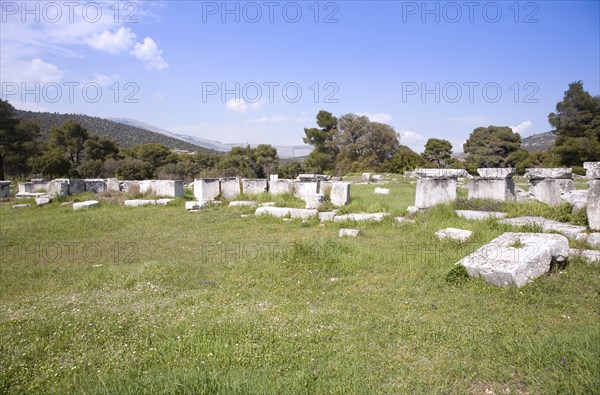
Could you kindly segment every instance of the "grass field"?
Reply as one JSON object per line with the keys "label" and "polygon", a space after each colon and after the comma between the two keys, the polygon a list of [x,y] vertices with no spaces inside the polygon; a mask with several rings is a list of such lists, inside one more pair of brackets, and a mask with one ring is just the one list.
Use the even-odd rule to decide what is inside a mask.
{"label": "grass field", "polygon": [[[268,218],[240,217],[249,208],[212,207],[197,213],[186,213],[181,199],[169,206],[128,208],[106,203],[95,209],[79,212],[61,204],[10,210],[14,200],[0,203],[0,393],[68,394],[185,394],[208,393],[233,394],[325,394],[329,393],[392,394],[600,394],[600,266],[577,259],[522,288],[498,289],[480,280],[448,282],[446,277],[460,258],[511,228],[493,221],[470,221],[457,216],[451,206],[439,206],[417,216],[417,223],[398,224],[390,217],[379,223],[307,223]],[[390,195],[372,195],[373,185],[352,186],[353,202],[342,211],[386,211],[399,216],[414,202],[414,184],[393,182]],[[433,233],[448,226],[474,231],[469,243],[437,240]],[[352,240],[336,236],[342,226],[364,229],[364,236]]]}

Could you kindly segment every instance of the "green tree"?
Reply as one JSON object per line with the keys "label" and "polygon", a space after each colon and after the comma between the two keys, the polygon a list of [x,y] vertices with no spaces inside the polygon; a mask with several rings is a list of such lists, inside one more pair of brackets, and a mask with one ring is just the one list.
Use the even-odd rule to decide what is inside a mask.
{"label": "green tree", "polygon": [[413,170],[417,167],[421,167],[425,165],[425,161],[422,156],[415,152],[407,146],[400,145],[397,150],[390,159],[386,160],[381,167],[380,170],[384,172],[403,174],[404,172]]}
{"label": "green tree", "polygon": [[116,174],[119,178],[127,180],[143,180],[147,179],[152,178],[154,169],[152,165],[148,162],[138,159],[129,157],[122,160],[119,164],[116,170]]}
{"label": "green tree", "polygon": [[49,141],[51,147],[60,150],[66,154],[70,163],[73,168],[79,165],[83,157],[84,146],[85,142],[90,136],[86,129],[84,128],[78,123],[71,120],[66,121],[59,127],[52,128]]}
{"label": "green tree", "polygon": [[27,164],[27,160],[35,154],[38,148],[35,140],[39,135],[39,127],[36,123],[30,122],[20,123],[14,114],[14,107],[7,101],[0,99],[0,180],[4,180],[6,176],[7,171],[19,172],[23,171]]}
{"label": "green tree", "polygon": [[552,131],[558,135],[552,151],[559,156],[561,165],[568,166],[580,166],[586,161],[600,161],[600,96],[592,96],[584,90],[582,81],[570,83],[569,88],[565,93],[563,100],[556,105],[556,111],[549,114],[548,121],[556,129]]}
{"label": "green tree", "polygon": [[55,147],[47,147],[40,155],[30,158],[29,164],[34,172],[42,175],[50,179],[59,177],[68,176],[71,168],[71,163],[60,149]]}
{"label": "green tree", "polygon": [[440,168],[444,168],[448,167],[448,163],[451,158],[452,150],[452,145],[448,140],[433,138],[429,138],[425,145],[425,149],[422,155],[423,159],[428,162],[432,163],[436,166]]}
{"label": "green tree", "polygon": [[284,179],[294,179],[300,174],[304,172],[303,164],[298,161],[291,161],[280,167],[279,172],[280,177]]}
{"label": "green tree", "polygon": [[393,156],[399,146],[399,137],[392,127],[388,125],[376,122],[372,122],[365,116],[361,116],[353,114],[346,114],[339,118],[337,131],[332,143],[336,146],[337,154],[337,165],[336,169],[339,174],[344,174],[350,171],[359,171],[375,169]]}
{"label": "green tree", "polygon": [[119,153],[119,149],[116,142],[112,140],[106,136],[100,136],[93,134],[91,134],[88,139],[84,141],[84,156],[86,160],[99,160],[103,161],[110,158],[116,159]]}
{"label": "green tree", "polygon": [[306,137],[302,138],[305,144],[313,145],[314,149],[305,160],[304,165],[306,168],[316,173],[322,173],[335,169],[335,161],[337,153],[336,147],[332,142],[335,135],[338,121],[332,114],[324,110],[320,110],[316,117],[319,128],[305,128],[304,130]]}
{"label": "green tree", "polygon": [[276,173],[279,166],[279,159],[276,148],[270,145],[264,144],[260,144],[254,149],[254,153],[256,165],[256,173],[258,178],[266,178],[268,175]]}
{"label": "green tree", "polygon": [[482,167],[501,168],[509,166],[507,159],[510,154],[520,148],[521,143],[520,134],[514,133],[510,127],[489,126],[476,128],[470,135],[464,145],[464,152],[468,154],[466,158],[467,169],[473,173],[477,167]]}
{"label": "green tree", "polygon": [[152,144],[143,144],[135,146],[130,149],[125,151],[125,155],[149,163],[154,170],[168,163],[173,163],[174,159],[176,162],[176,157],[171,156],[171,149],[163,145],[151,143]]}

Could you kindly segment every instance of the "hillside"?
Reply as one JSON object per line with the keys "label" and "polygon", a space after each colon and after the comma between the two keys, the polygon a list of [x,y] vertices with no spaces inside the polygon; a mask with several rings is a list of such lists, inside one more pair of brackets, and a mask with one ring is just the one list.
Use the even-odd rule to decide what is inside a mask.
{"label": "hillside", "polygon": [[[218,141],[206,139],[199,137],[186,135],[176,134],[167,130],[137,120],[124,118],[110,118],[110,120],[127,125],[147,130],[185,141],[189,143],[209,149],[220,151],[227,152],[236,146],[244,146],[249,145],[255,148],[257,144],[253,143],[223,143]],[[312,153],[313,147],[306,145],[285,146],[273,145],[277,150],[279,157],[283,159],[287,159],[304,157]]]}
{"label": "hillside", "polygon": [[521,147],[531,152],[534,151],[547,151],[553,147],[556,136],[553,132],[549,131],[544,133],[537,134],[523,138],[522,137]]}
{"label": "hillside", "polygon": [[27,120],[34,119],[39,122],[42,134],[42,140],[46,141],[53,127],[58,127],[68,120],[72,120],[82,125],[88,132],[100,135],[105,135],[118,142],[120,148],[128,148],[140,144],[156,143],[161,144],[173,149],[217,154],[220,151],[208,149],[204,147],[169,136],[144,129],[112,121],[106,119],[79,114],[64,114],[15,110],[15,116],[21,120]]}

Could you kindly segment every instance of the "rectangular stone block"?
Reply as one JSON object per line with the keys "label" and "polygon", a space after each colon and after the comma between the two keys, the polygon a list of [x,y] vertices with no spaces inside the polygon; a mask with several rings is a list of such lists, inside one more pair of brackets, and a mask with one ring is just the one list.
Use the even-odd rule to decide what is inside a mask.
{"label": "rectangular stone block", "polygon": [[596,231],[600,231],[600,180],[593,180],[589,182],[589,189],[587,199],[587,208],[588,226],[591,230]]}
{"label": "rectangular stone block", "polygon": [[422,168],[418,168],[413,173],[418,177],[425,178],[455,178],[455,179],[459,178],[468,177],[468,172],[463,169],[436,169]]}
{"label": "rectangular stone block", "polygon": [[184,185],[182,180],[157,180],[156,184],[156,192],[155,192],[157,196],[166,197],[182,198],[184,195]]}
{"label": "rectangular stone block", "polygon": [[141,194],[156,194],[156,184],[157,180],[141,180],[139,184],[139,190]]}
{"label": "rectangular stone block", "polygon": [[268,184],[266,179],[242,179],[242,190],[244,194],[249,195],[257,195],[262,193],[267,192]]}
{"label": "rectangular stone block", "polygon": [[20,182],[22,183],[18,183],[18,194],[31,193],[33,193],[33,183],[31,182]]}
{"label": "rectangular stone block", "polygon": [[417,178],[416,187],[415,206],[421,209],[432,207],[437,204],[448,203],[456,200],[456,194],[457,182],[456,178],[431,178],[427,177],[423,178]]}
{"label": "rectangular stone block", "polygon": [[67,196],[69,193],[69,179],[56,179],[49,182],[47,192],[48,196],[52,197],[63,196]]}
{"label": "rectangular stone block", "polygon": [[488,199],[502,201],[516,200],[514,179],[510,178],[481,178],[479,179],[470,179],[468,182],[468,199]]}
{"label": "rectangular stone block", "polygon": [[477,171],[479,175],[483,178],[490,179],[504,179],[513,177],[517,169],[511,168],[478,168]]}
{"label": "rectangular stone block", "polygon": [[312,195],[317,194],[318,190],[318,182],[294,182],[294,194],[299,198],[303,199],[308,196]]}
{"label": "rectangular stone block", "polygon": [[94,193],[98,193],[105,192],[106,190],[106,181],[103,179],[85,179],[85,184],[86,192]]}
{"label": "rectangular stone block", "polygon": [[583,165],[584,169],[586,169],[586,177],[589,179],[600,179],[600,162],[584,162]]}
{"label": "rectangular stone block", "polygon": [[235,177],[235,178],[220,178],[221,190],[221,195],[226,199],[231,199],[236,197],[241,194],[241,186],[239,178]]}
{"label": "rectangular stone block", "polygon": [[123,192],[128,193],[139,193],[140,191],[140,181],[136,180],[127,180],[123,181]]}
{"label": "rectangular stone block", "polygon": [[0,198],[6,198],[10,197],[10,186],[11,182],[9,181],[0,181]]}
{"label": "rectangular stone block", "polygon": [[272,182],[269,183],[269,193],[274,194],[272,195],[277,195],[289,193],[293,193],[293,188],[294,182],[291,180],[287,180],[281,179],[276,181]]}
{"label": "rectangular stone block", "polygon": [[106,181],[106,185],[107,191],[115,192],[119,192],[120,190],[120,182],[118,179],[114,178],[108,178]]}
{"label": "rectangular stone block", "polygon": [[572,179],[572,168],[527,168],[526,171],[525,177],[531,180],[542,179]]}
{"label": "rectangular stone block", "polygon": [[561,193],[571,191],[576,189],[573,180],[564,178],[548,179],[530,179],[529,184],[529,192],[533,195],[536,200],[540,201],[552,206],[562,204]]}
{"label": "rectangular stone block", "polygon": [[220,181],[217,179],[196,179],[194,182],[194,194],[195,198],[201,201],[206,200],[206,201],[215,199],[221,192],[220,189]]}
{"label": "rectangular stone block", "polygon": [[332,184],[330,192],[330,201],[334,206],[339,207],[346,205],[350,202],[350,184],[345,182],[336,182]]}
{"label": "rectangular stone block", "polygon": [[69,180],[68,191],[69,195],[74,195],[79,194],[85,192],[86,188],[86,184],[84,180],[80,179],[71,179]]}
{"label": "rectangular stone block", "polygon": [[269,182],[274,182],[278,181],[278,176],[280,175],[276,174],[271,174],[269,177]]}

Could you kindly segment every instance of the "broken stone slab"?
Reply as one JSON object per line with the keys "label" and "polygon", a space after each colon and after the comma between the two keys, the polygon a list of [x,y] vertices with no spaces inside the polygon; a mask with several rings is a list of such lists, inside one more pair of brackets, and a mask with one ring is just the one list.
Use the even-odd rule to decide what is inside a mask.
{"label": "broken stone slab", "polygon": [[17,209],[31,207],[31,204],[18,204],[16,205],[12,205],[11,208],[13,209]]}
{"label": "broken stone slab", "polygon": [[217,179],[195,179],[193,184],[194,192],[194,197],[199,200],[211,200],[217,197],[220,193],[220,181]]}
{"label": "broken stone slab", "polygon": [[81,210],[86,209],[99,205],[99,201],[95,200],[90,200],[88,201],[73,203],[73,209],[76,210]]}
{"label": "broken stone slab", "polygon": [[530,180],[549,179],[572,179],[572,168],[527,168],[524,177]]}
{"label": "broken stone slab", "polygon": [[333,211],[329,212],[320,212],[318,213],[318,217],[320,221],[333,221],[336,214],[336,211]]}
{"label": "broken stone slab", "polygon": [[485,220],[489,218],[505,218],[507,214],[502,212],[491,212],[471,210],[455,210],[456,214],[467,219],[476,220]]}
{"label": "broken stone slab", "polygon": [[532,233],[520,233],[506,232],[456,263],[465,267],[470,276],[475,277],[481,276],[487,282],[499,287],[508,287],[512,286],[521,287],[530,281],[547,273],[550,269],[552,262],[564,262],[570,254],[568,241],[566,237],[556,234]]}
{"label": "broken stone slab", "polygon": [[448,228],[435,232],[436,236],[441,239],[450,238],[459,241],[463,242],[469,239],[473,232],[468,230],[464,230],[456,228]]}
{"label": "broken stone slab", "polygon": [[334,222],[353,221],[381,221],[385,217],[389,216],[389,213],[350,213],[352,214],[336,215],[334,218]]}
{"label": "broken stone slab", "polygon": [[403,217],[396,217],[394,218],[397,223],[409,223],[413,224],[417,222],[411,219],[407,219]]}
{"label": "broken stone slab", "polygon": [[11,182],[9,181],[0,181],[0,198],[6,198],[10,197],[10,186]]}
{"label": "broken stone slab", "polygon": [[593,180],[589,182],[589,190],[587,200],[587,208],[586,208],[588,220],[588,225],[591,230],[596,231],[600,231],[600,180]]}
{"label": "broken stone slab", "polygon": [[174,199],[168,198],[164,198],[156,200],[156,204],[159,205],[167,205],[171,202],[175,200]]}
{"label": "broken stone slab", "polygon": [[340,207],[345,205],[350,202],[350,184],[346,182],[335,182],[331,184],[331,189],[329,193],[331,203],[336,207]]}
{"label": "broken stone slab", "polygon": [[339,230],[339,237],[357,237],[362,235],[363,234],[362,230],[358,229],[346,229],[344,228]]}
{"label": "broken stone slab", "polygon": [[18,199],[34,198],[34,199],[41,196],[45,196],[46,194],[47,193],[42,193],[24,192],[20,192],[15,195],[15,197]]}
{"label": "broken stone slab", "polygon": [[558,205],[562,203],[561,194],[575,190],[575,186],[573,180],[569,178],[570,179],[532,179],[529,183],[529,191],[534,197],[537,200],[552,206]]}
{"label": "broken stone slab", "polygon": [[583,168],[586,169],[586,178],[591,179],[600,179],[600,162],[584,162],[583,164]]}
{"label": "broken stone slab", "polygon": [[242,179],[242,190],[244,194],[249,195],[257,195],[262,193],[267,192],[268,187],[268,183],[266,179]]}
{"label": "broken stone slab", "polygon": [[572,248],[570,250],[570,254],[573,256],[581,256],[585,259],[591,263],[600,263],[600,251],[598,250],[583,250]]}
{"label": "broken stone slab", "polygon": [[265,203],[261,203],[260,206],[275,206],[276,204],[276,202],[263,202]]}
{"label": "broken stone slab", "polygon": [[373,175],[372,178],[375,181],[381,181],[385,179],[385,176],[384,175],[376,174],[377,175]]}
{"label": "broken stone slab", "polygon": [[241,206],[255,206],[258,204],[254,201],[231,201],[229,204],[230,207]]}
{"label": "broken stone slab", "polygon": [[127,207],[140,207],[150,205],[156,205],[156,200],[135,199],[131,200],[125,200],[124,202],[124,206]]}
{"label": "broken stone slab", "polygon": [[386,195],[390,193],[390,190],[387,188],[380,188],[378,187],[374,189],[374,194],[377,194]]}
{"label": "broken stone slab", "polygon": [[516,173],[516,169],[512,168],[478,168],[477,171],[481,178],[490,179],[505,179],[513,177]]}
{"label": "broken stone slab", "polygon": [[425,178],[448,178],[455,179],[462,178],[470,176],[467,171],[463,169],[438,169],[422,168],[418,168],[414,170],[413,174],[418,177]]}
{"label": "broken stone slab", "polygon": [[202,209],[206,207],[210,204],[211,200],[203,200],[199,201],[187,201],[185,204],[185,209],[189,211],[197,211]]}
{"label": "broken stone slab", "polygon": [[[417,179],[415,201],[415,206],[421,209],[424,209],[432,207],[438,204],[448,203],[456,200],[456,194],[457,182],[456,178],[439,178],[421,177]],[[449,170],[447,169],[434,169],[437,170]]]}
{"label": "broken stone slab", "polygon": [[70,201],[66,201],[68,202],[64,202],[59,205],[61,206],[72,206],[74,202]]}
{"label": "broken stone slab", "polygon": [[593,247],[600,247],[600,233],[592,233],[588,235],[587,234],[586,242]]}
{"label": "broken stone slab", "polygon": [[317,209],[321,207],[321,206],[325,201],[325,196],[322,194],[312,194],[314,195],[309,195],[304,197],[305,204],[305,208],[308,209]]}
{"label": "broken stone slab", "polygon": [[51,197],[47,195],[41,195],[43,196],[36,197],[35,200],[36,204],[39,206],[45,205],[50,203],[51,201]]}
{"label": "broken stone slab", "polygon": [[555,231],[569,237],[576,238],[578,234],[580,234],[586,231],[586,227],[550,220],[542,217],[528,216],[524,216],[522,217],[518,217],[500,220],[500,223],[516,226],[540,226],[543,231]]}
{"label": "broken stone slab", "polygon": [[256,209],[255,214],[257,216],[263,215],[267,215],[280,218],[286,217],[290,217],[292,219],[300,218],[303,219],[307,219],[318,216],[318,211],[315,209],[302,209],[296,208],[278,207],[274,207],[264,206]]}
{"label": "broken stone slab", "polygon": [[573,191],[563,192],[560,196],[562,200],[572,205],[573,207],[573,212],[578,211],[587,207],[587,202],[588,190],[571,190]]}

